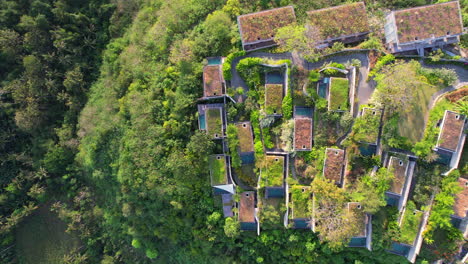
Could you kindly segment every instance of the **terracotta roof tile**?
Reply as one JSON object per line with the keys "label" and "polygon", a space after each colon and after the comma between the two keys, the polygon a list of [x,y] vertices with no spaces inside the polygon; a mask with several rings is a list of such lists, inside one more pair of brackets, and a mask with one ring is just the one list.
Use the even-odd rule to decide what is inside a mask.
{"label": "terracotta roof tile", "polygon": [[312,120],[309,118],[296,118],[294,119],[295,123],[294,132],[295,133],[294,138],[295,141],[294,144],[296,150],[310,150],[312,146]]}
{"label": "terracotta roof tile", "polygon": [[242,192],[241,195],[240,199],[239,220],[241,222],[248,222],[250,223],[255,222],[255,199],[254,192]]}
{"label": "terracotta roof tile", "polygon": [[326,151],[325,163],[324,170],[324,174],[325,178],[332,180],[336,183],[341,184],[342,182],[342,172],[344,164],[344,150],[338,149],[327,148]]}
{"label": "terracotta roof tile", "polygon": [[464,116],[454,112],[446,111],[444,117],[443,126],[442,124],[440,135],[437,146],[452,151],[456,151],[460,140],[460,138],[463,132],[463,128],[465,123],[465,118]]}

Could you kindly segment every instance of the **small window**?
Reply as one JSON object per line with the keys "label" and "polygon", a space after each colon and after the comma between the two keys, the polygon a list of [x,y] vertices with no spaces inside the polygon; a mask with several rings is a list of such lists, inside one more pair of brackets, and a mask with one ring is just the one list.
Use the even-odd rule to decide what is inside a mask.
{"label": "small window", "polygon": [[221,158],[221,156],[217,156],[217,159],[220,160]]}
{"label": "small window", "polygon": [[278,113],[275,111],[277,110],[272,111],[274,112],[274,114]]}
{"label": "small window", "polygon": [[415,211],[413,211],[413,215],[416,215],[417,212]]}
{"label": "small window", "polygon": [[399,164],[401,166],[403,166],[403,163],[400,159]]}
{"label": "small window", "polygon": [[447,35],[450,35],[450,31],[447,31]]}
{"label": "small window", "polygon": [[215,134],[216,139],[218,136],[218,134]]}
{"label": "small window", "polygon": [[376,115],[376,113],[377,112],[373,111],[373,115]]}
{"label": "small window", "polygon": [[305,191],[305,188],[302,188],[302,193],[306,192]]}
{"label": "small window", "polygon": [[245,196],[248,197],[249,197],[249,193],[246,193]]}
{"label": "small window", "polygon": [[457,115],[455,117],[458,121],[460,117],[461,116]]}
{"label": "small window", "polygon": [[245,128],[246,128],[246,124],[241,125]]}
{"label": "small window", "polygon": [[338,110],[342,109],[341,108],[341,106],[338,106]]}
{"label": "small window", "polygon": [[274,38],[274,36],[275,35],[271,34],[271,38]]}
{"label": "small window", "polygon": [[335,155],[338,155],[340,153],[337,151],[335,151]]}

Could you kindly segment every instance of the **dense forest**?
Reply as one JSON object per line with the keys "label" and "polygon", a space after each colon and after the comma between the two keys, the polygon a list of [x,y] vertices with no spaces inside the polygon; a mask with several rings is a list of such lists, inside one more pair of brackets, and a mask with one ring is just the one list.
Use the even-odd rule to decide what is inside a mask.
{"label": "dense forest", "polygon": [[[267,230],[259,236],[245,233],[232,237],[226,237],[224,219],[214,206],[207,169],[207,156],[217,147],[204,133],[197,132],[196,102],[202,95],[202,67],[205,58],[212,55],[224,56],[242,49],[235,17],[241,14],[287,5],[295,5],[298,20],[305,20],[305,11],[339,4],[347,1],[333,0],[131,0],[89,0],[83,1],[61,0],[0,0],[0,255],[1,263],[20,263],[16,244],[16,227],[38,208],[49,208],[67,223],[67,230],[79,238],[81,247],[64,261],[65,263],[407,263],[403,257],[386,254],[377,236],[373,253],[364,249],[349,249],[336,253],[325,244],[321,244],[314,233],[294,230]],[[369,9],[405,7],[432,3],[428,0],[404,0],[378,1],[365,1]]]}

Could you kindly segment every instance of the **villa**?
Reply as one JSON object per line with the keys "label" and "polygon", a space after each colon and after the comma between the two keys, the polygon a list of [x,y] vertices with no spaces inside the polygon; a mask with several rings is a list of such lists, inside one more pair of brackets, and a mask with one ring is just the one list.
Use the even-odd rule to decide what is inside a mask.
{"label": "villa", "polygon": [[289,200],[288,215],[290,222],[291,227],[295,229],[311,229],[312,214],[309,205],[312,200],[312,195],[311,187],[309,186],[294,185],[290,187],[289,192],[290,199]]}
{"label": "villa", "polygon": [[457,168],[459,163],[463,148],[466,136],[464,131],[467,121],[466,117],[458,113],[446,110],[440,127],[440,131],[435,149],[434,149],[440,157],[439,161],[448,165],[452,168]]}
{"label": "villa", "polygon": [[294,151],[310,151],[312,148],[312,126],[313,122],[311,117],[312,109],[308,108],[297,108],[296,106],[294,113],[295,113],[294,118]]}
{"label": "villa", "polygon": [[294,10],[293,6],[288,6],[279,8],[267,10],[259,12],[242,15],[237,18],[239,30],[241,36],[242,46],[245,51],[251,51],[264,48],[276,46],[277,45],[274,39],[278,29],[296,22]]}
{"label": "villa", "polygon": [[324,177],[332,181],[339,186],[343,187],[344,183],[344,179],[345,161],[345,151],[341,149],[327,148],[326,147],[326,151],[325,158],[323,172]]}
{"label": "villa", "polygon": [[216,64],[210,64],[203,67],[203,85],[204,89],[203,96],[205,98],[215,97],[219,97],[225,95],[226,91],[226,86],[222,71],[222,63]]}
{"label": "villa", "polygon": [[356,220],[359,221],[360,231],[352,237],[348,245],[350,247],[364,247],[371,251],[371,247],[372,235],[372,227],[371,216],[363,212],[361,204],[357,202],[347,202],[347,208],[348,212],[353,214],[356,216]]}
{"label": "villa", "polygon": [[317,28],[319,30],[321,39],[320,38],[318,48],[323,48],[329,46],[338,41],[345,43],[351,43],[361,41],[366,38],[370,30],[367,18],[366,8],[364,2],[353,3],[311,11],[307,12],[310,25]]}
{"label": "villa", "polygon": [[408,197],[413,177],[414,170],[416,165],[415,157],[401,154],[392,153],[387,155],[384,164],[388,169],[392,171],[394,177],[391,183],[390,188],[385,194],[387,200],[387,204],[392,206],[396,206],[400,212],[403,210],[407,202]]}
{"label": "villa", "polygon": [[229,157],[223,154],[218,154],[216,155],[211,155],[209,158],[209,167],[211,186],[212,186],[214,195],[220,195],[221,197],[223,209],[223,213],[225,217],[229,217],[233,216],[234,200],[233,196],[235,193],[235,185],[232,179],[231,174],[229,162]]}
{"label": "villa", "polygon": [[259,222],[257,216],[255,192],[251,191],[247,191],[249,192],[244,192],[240,194],[238,221],[239,221],[241,230],[250,231],[257,231],[259,234]]}
{"label": "villa", "polygon": [[221,139],[226,137],[226,115],[225,113],[224,104],[200,104],[196,107],[198,107],[198,114],[199,128],[201,131],[205,131],[214,139]]}
{"label": "villa", "polygon": [[468,239],[468,180],[460,177],[458,180],[459,185],[462,189],[462,191],[456,195],[455,199],[455,203],[453,209],[454,209],[454,213],[451,217],[452,224],[461,231],[465,239]]}
{"label": "villa", "polygon": [[265,188],[265,198],[268,199],[268,198],[283,197],[285,196],[285,183],[284,183],[286,172],[286,157],[279,155],[266,155],[266,168],[261,171],[261,175],[259,179],[259,184],[260,188]]}
{"label": "villa", "polygon": [[366,135],[359,134],[358,136],[360,140],[359,145],[360,143],[359,149],[362,155],[369,156],[375,155],[379,153],[380,129],[383,114],[383,110],[374,108],[364,107],[362,110],[359,118],[365,119],[366,125],[371,129],[366,129]]}
{"label": "villa", "polygon": [[424,56],[424,48],[440,48],[446,45],[457,43],[463,32],[462,15],[461,17],[460,5],[458,1],[450,1],[452,2],[441,3],[417,7],[390,12],[386,17],[385,32],[386,44],[391,53],[395,53],[411,51],[417,51],[420,56]]}

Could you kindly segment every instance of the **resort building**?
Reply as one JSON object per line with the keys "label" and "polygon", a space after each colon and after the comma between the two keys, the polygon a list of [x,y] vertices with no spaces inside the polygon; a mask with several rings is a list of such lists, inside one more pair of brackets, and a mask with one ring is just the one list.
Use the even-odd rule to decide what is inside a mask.
{"label": "resort building", "polygon": [[366,126],[371,129],[366,129],[366,135],[359,134],[357,135],[360,140],[359,143],[359,149],[361,154],[367,156],[377,155],[380,151],[379,152],[380,133],[381,123],[384,110],[366,107],[362,109],[359,117],[365,120]]}
{"label": "resort building", "polygon": [[353,3],[311,11],[307,12],[309,25],[316,28],[320,34],[320,39],[318,48],[323,48],[331,45],[335,42],[351,43],[361,41],[366,38],[370,30],[368,22],[366,10],[364,2]]}
{"label": "resort building", "polygon": [[359,232],[352,237],[348,246],[351,247],[364,247],[371,251],[372,234],[372,227],[371,216],[363,212],[361,204],[357,202],[348,202],[347,207],[348,213],[354,214],[356,221],[360,221],[357,223],[360,228]]}
{"label": "resort building", "polygon": [[251,231],[257,231],[257,234],[259,234],[259,223],[257,215],[256,202],[255,192],[251,191],[247,191],[249,192],[244,192],[240,194],[239,210],[238,218],[240,225],[240,230]]}
{"label": "resort building", "polygon": [[278,29],[296,22],[294,10],[293,6],[287,6],[279,8],[267,10],[259,12],[242,15],[237,18],[243,49],[246,51],[250,51],[275,46],[277,45],[274,39]]}
{"label": "resort building", "polygon": [[254,148],[253,133],[251,123],[248,121],[244,122],[241,122],[236,124],[237,130],[237,134],[239,141],[239,145],[238,150],[237,150],[241,159],[242,165],[255,163],[253,162],[255,161],[254,154]]}
{"label": "resort building", "polygon": [[259,188],[265,188],[265,198],[268,199],[268,198],[283,197],[285,196],[285,187],[286,165],[287,161],[285,156],[272,154],[274,155],[267,154],[266,159],[266,166],[263,170],[262,168],[259,179]]}
{"label": "resort building", "polygon": [[416,165],[415,157],[410,156],[398,153],[389,153],[384,161],[385,167],[392,171],[394,177],[391,183],[390,188],[386,193],[387,204],[392,206],[396,206],[401,213],[407,202],[408,197],[413,177],[414,170]]}
{"label": "resort building", "polygon": [[450,168],[457,168],[460,160],[463,148],[465,141],[466,135],[464,131],[467,121],[466,116],[450,111],[446,110],[440,127],[440,131],[435,149],[434,149],[439,156],[439,161],[450,166]]}
{"label": "resort building", "polygon": [[312,108],[295,107],[294,112],[294,151],[310,151],[312,148],[312,130],[313,124],[311,116],[312,112]]}
{"label": "resort building", "polygon": [[226,121],[227,119],[224,107],[224,104],[200,104],[196,107],[198,107],[198,114],[199,128],[201,131],[205,131],[214,139],[221,139],[226,137]]}
{"label": "resort building", "polygon": [[204,98],[217,97],[224,96],[226,92],[226,86],[222,70],[222,57],[216,60],[212,60],[208,59],[208,65],[204,66],[203,71],[203,81],[204,91],[203,96]]}
{"label": "resort building", "polygon": [[462,18],[460,10],[460,5],[458,1],[450,1],[452,2],[441,3],[417,7],[390,12],[386,17],[385,31],[386,43],[387,47],[391,53],[395,53],[411,51],[417,51],[420,56],[424,56],[424,48],[440,48],[446,45],[459,42],[459,38],[463,33],[463,29]]}
{"label": "resort building", "polygon": [[229,157],[223,154],[218,154],[216,155],[211,155],[209,158],[209,167],[211,186],[212,186],[214,195],[220,195],[222,200],[223,211],[224,217],[229,217],[233,216],[234,201],[233,196],[235,193],[235,185],[232,179],[229,162]]}
{"label": "resort building", "polygon": [[289,197],[288,212],[289,224],[292,228],[297,229],[311,229],[312,227],[311,223],[312,219],[312,208],[309,208],[312,201],[312,192],[310,186],[294,185],[289,188]]}
{"label": "resort building", "polygon": [[343,187],[344,183],[344,177],[345,163],[345,151],[341,149],[326,148],[325,152],[325,156],[323,172],[325,178],[332,181],[340,187]]}

